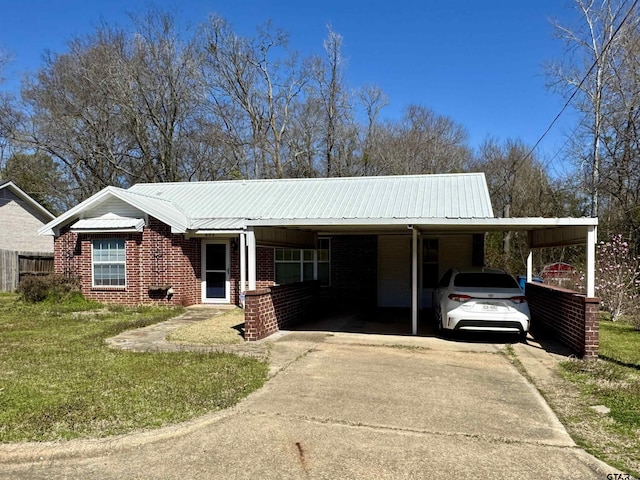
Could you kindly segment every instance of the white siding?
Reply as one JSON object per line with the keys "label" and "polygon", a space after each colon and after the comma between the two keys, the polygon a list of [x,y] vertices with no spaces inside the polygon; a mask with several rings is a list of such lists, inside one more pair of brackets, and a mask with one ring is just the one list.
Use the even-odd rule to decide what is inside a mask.
{"label": "white siding", "polygon": [[[473,243],[471,235],[450,235],[438,237],[439,252],[438,253],[438,279],[450,268],[456,267],[464,270],[472,268],[472,259]],[[423,288],[422,293],[422,308],[433,308],[433,295],[434,289],[427,288]]]}
{"label": "white siding", "polygon": [[380,235],[378,239],[378,307],[410,307],[411,303],[411,237],[406,235]]}
{"label": "white siding", "polygon": [[32,214],[30,210],[23,202],[17,201],[8,201],[3,198],[0,202],[0,249],[19,251],[53,252],[53,236],[42,236],[38,235],[38,229],[42,227],[45,223]]}
{"label": "white siding", "polygon": [[448,269],[454,267],[462,269],[468,269],[472,268],[472,251],[473,247],[471,235],[453,235],[449,236],[441,236],[439,242],[439,277]]}
{"label": "white siding", "polygon": [[111,197],[98,205],[85,212],[84,212],[83,218],[92,218],[99,217],[108,213],[113,213],[121,217],[140,218],[144,218],[145,214],[136,208],[114,197]]}

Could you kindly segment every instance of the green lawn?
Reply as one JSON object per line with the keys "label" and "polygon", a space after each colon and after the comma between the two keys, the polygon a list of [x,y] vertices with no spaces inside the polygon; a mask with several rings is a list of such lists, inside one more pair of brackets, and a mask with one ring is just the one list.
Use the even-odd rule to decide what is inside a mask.
{"label": "green lawn", "polygon": [[125,330],[159,322],[178,314],[181,310],[157,307],[121,308],[105,308],[101,305],[81,300],[59,304],[23,304],[12,295],[0,295],[0,442],[59,440],[83,437],[98,437],[157,427],[178,422],[233,405],[263,384],[267,374],[267,364],[254,359],[219,353],[135,353],[109,349],[103,340]]}
{"label": "green lawn", "polygon": [[599,351],[601,358],[603,358],[626,364],[630,366],[634,366],[640,369],[640,331],[634,329],[632,325],[626,323],[616,322],[600,322],[600,342]]}
{"label": "green lawn", "polygon": [[[568,422],[575,439],[588,450],[626,472],[640,476],[640,394],[640,333],[630,325],[605,321],[600,323],[600,359],[596,361],[583,361],[577,360],[560,363],[561,374],[578,388],[579,397],[571,415],[568,415],[562,420]],[[604,405],[610,409],[610,413],[606,415],[597,414],[589,407],[595,405]]]}

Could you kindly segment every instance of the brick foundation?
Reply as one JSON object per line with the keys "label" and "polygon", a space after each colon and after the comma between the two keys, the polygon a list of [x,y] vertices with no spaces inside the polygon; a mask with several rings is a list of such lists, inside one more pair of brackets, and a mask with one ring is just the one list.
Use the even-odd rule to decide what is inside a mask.
{"label": "brick foundation", "polygon": [[250,341],[258,340],[266,337],[301,320],[313,311],[320,288],[319,283],[315,281],[273,286],[245,292],[245,340]]}
{"label": "brick foundation", "polygon": [[578,355],[586,359],[596,359],[598,355],[599,338],[598,333],[599,327],[598,320],[600,299],[592,298],[564,288],[529,282],[526,286],[526,293],[532,317],[532,323],[531,327],[533,331],[548,331],[574,351]]}

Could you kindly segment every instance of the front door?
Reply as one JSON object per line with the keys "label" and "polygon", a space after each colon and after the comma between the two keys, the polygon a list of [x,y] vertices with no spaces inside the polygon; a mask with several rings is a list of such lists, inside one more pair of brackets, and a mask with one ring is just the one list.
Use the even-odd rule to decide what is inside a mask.
{"label": "front door", "polygon": [[204,240],[202,246],[202,303],[229,303],[230,299],[229,264],[229,250],[227,241],[210,241]]}

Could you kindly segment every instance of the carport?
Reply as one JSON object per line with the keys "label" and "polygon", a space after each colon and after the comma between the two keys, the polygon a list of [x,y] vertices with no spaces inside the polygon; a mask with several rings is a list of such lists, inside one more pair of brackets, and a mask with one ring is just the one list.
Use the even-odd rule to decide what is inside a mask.
{"label": "carport", "polygon": [[[484,237],[485,232],[500,231],[523,231],[528,233],[529,253],[527,263],[527,279],[529,283],[532,278],[533,250],[542,248],[575,245],[584,245],[586,249],[587,266],[586,277],[586,295],[546,286],[533,285],[528,289],[534,327],[553,331],[554,335],[581,356],[590,357],[597,356],[597,317],[598,301],[594,297],[595,250],[597,218],[434,218],[414,217],[391,219],[387,218],[345,219],[289,219],[278,222],[262,220],[249,221],[247,235],[251,237],[251,228],[273,227],[311,232],[318,237],[326,237],[346,235],[375,236],[379,239],[392,237],[410,240],[409,255],[396,255],[395,262],[396,268],[411,274],[406,283],[407,294],[410,298],[411,328],[412,335],[417,335],[419,311],[425,306],[423,297],[426,289],[422,283],[425,268],[424,243],[427,238],[443,238],[452,239],[479,236]],[[249,285],[251,285],[251,251],[251,247],[248,252],[249,260]],[[247,245],[256,244],[249,239]],[[404,269],[401,259],[405,258]],[[241,265],[246,261],[241,258]],[[378,241],[378,249],[382,248]]]}

